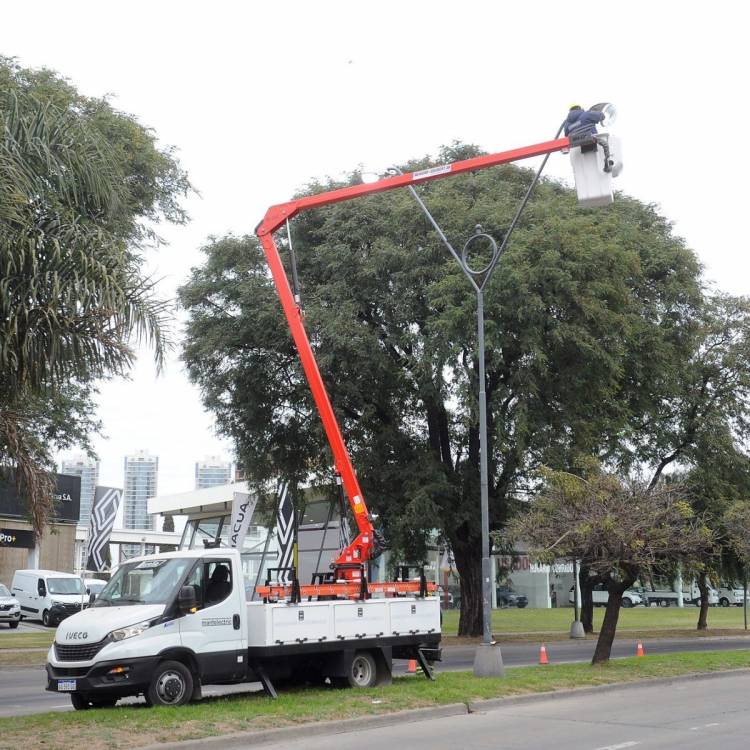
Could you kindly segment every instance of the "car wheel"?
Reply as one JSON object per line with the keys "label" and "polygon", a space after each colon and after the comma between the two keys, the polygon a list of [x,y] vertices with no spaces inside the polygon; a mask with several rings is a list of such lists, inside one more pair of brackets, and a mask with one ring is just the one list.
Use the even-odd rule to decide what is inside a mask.
{"label": "car wheel", "polygon": [[9,625],[10,629],[14,629],[18,628],[19,624],[18,620],[14,622],[10,622]]}
{"label": "car wheel", "polygon": [[517,605],[518,608],[525,608],[527,605],[527,603],[522,603],[520,601]]}
{"label": "car wheel", "polygon": [[729,601],[726,597],[722,597],[719,602],[720,606],[724,607],[728,607],[729,605]]}
{"label": "car wheel", "polygon": [[84,710],[88,710],[91,706],[89,701],[84,698],[80,693],[73,692],[70,695],[71,702],[73,707],[76,711]]}
{"label": "car wheel", "polygon": [[45,609],[42,614],[42,624],[46,627],[50,627],[51,625],[49,611]]}
{"label": "car wheel", "polygon": [[361,651],[356,653],[350,665],[347,677],[350,687],[363,688],[373,687],[377,681],[377,669],[375,661],[371,654],[365,651]]}
{"label": "car wheel", "polygon": [[165,661],[160,663],[155,671],[147,692],[147,701],[148,705],[177,706],[186,704],[191,698],[194,688],[194,681],[191,673],[187,667],[178,661]]}
{"label": "car wheel", "polygon": [[623,608],[631,608],[633,605],[632,600],[626,597],[622,599],[621,604]]}

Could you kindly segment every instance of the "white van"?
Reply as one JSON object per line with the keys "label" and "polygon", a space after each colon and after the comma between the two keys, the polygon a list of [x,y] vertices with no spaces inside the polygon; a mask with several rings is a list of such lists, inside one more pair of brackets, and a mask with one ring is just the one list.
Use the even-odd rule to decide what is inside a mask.
{"label": "white van", "polygon": [[20,604],[22,618],[41,620],[45,626],[56,626],[67,617],[79,611],[88,605],[88,596],[85,591],[81,578],[72,574],[47,570],[18,570],[14,575],[10,591]]}

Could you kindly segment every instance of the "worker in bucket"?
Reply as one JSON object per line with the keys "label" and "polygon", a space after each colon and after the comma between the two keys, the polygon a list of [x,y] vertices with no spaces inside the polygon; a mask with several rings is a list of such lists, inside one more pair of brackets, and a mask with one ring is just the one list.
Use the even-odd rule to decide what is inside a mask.
{"label": "worker in bucket", "polygon": [[606,134],[601,135],[597,133],[596,125],[605,119],[604,112],[594,109],[584,110],[579,104],[574,104],[570,108],[564,124],[564,134],[571,138],[571,145],[579,145],[582,152],[595,150],[598,144],[602,146],[604,153],[604,172],[610,172],[613,165],[610,155],[608,138]]}

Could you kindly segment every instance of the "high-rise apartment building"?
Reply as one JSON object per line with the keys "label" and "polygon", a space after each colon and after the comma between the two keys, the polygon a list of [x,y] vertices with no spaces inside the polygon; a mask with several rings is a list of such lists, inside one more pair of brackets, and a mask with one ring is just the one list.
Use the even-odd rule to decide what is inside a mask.
{"label": "high-rise apartment building", "polygon": [[208,456],[195,464],[195,489],[201,489],[215,486],[228,484],[232,482],[232,463],[224,460],[218,456]]}
{"label": "high-rise apartment building", "polygon": [[157,496],[158,457],[152,455],[147,451],[141,450],[124,458],[124,481],[123,488],[124,528],[153,530],[153,519],[149,517],[147,510],[147,499]]}
{"label": "high-rise apartment building", "polygon": [[93,505],[95,490],[98,481],[99,469],[99,462],[84,455],[76,455],[61,460],[61,474],[79,476],[81,480],[80,512],[78,526],[88,526],[91,510]]}

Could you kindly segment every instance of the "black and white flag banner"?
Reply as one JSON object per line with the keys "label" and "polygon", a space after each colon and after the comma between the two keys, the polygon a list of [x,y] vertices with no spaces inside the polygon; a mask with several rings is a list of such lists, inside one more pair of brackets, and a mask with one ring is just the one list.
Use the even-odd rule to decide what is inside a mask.
{"label": "black and white flag banner", "polygon": [[90,518],[86,569],[100,572],[106,567],[107,561],[106,551],[122,496],[122,489],[108,487],[96,486],[94,501]]}
{"label": "black and white flag banner", "polygon": [[257,501],[257,496],[254,497],[247,493],[234,492],[233,497],[232,513],[230,523],[229,542],[229,546],[234,548],[243,549],[244,542]]}
{"label": "black and white flag banner", "polygon": [[[279,551],[279,567],[290,569],[294,563],[295,519],[295,512],[288,483],[283,482],[279,485],[278,494],[278,501],[276,519],[276,528]],[[291,583],[291,571],[280,571],[279,582],[286,583]]]}

